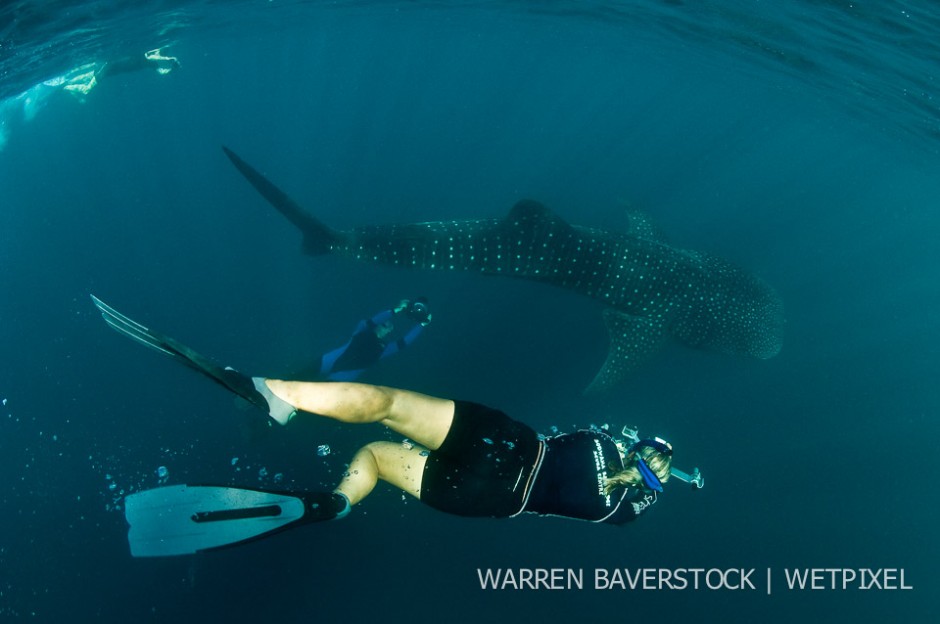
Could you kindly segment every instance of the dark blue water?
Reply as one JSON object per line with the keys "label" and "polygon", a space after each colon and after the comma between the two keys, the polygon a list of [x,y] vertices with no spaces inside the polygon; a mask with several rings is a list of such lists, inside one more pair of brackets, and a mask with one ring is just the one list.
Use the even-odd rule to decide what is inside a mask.
{"label": "dark blue water", "polygon": [[[934,478],[938,407],[938,176],[937,9],[929,3],[800,2],[784,8],[730,1],[701,3],[400,4],[160,3],[130,12],[111,3],[15,3],[0,11],[0,91],[4,96],[0,161],[0,456],[0,617],[10,621],[62,622],[333,621],[571,621],[624,618],[670,621],[935,621],[938,505]],[[312,419],[259,437],[244,413],[220,389],[107,330],[90,303],[89,292],[223,362],[256,374],[287,375],[345,340],[358,319],[405,297],[425,294],[434,307],[434,323],[412,348],[369,372],[363,380],[490,403],[538,428],[637,424],[674,442],[679,467],[701,466],[709,484],[699,493],[673,483],[649,515],[621,529],[555,519],[471,520],[445,516],[382,486],[347,520],[293,531],[237,549],[180,559],[136,560],[128,555],[120,493],[158,485],[157,467],[169,469],[169,481],[270,487],[329,488],[362,442],[391,437],[379,428],[346,428]],[[788,328],[780,356],[764,362],[670,347],[620,388],[596,398],[580,394],[605,358],[607,339],[597,303],[547,286],[471,275],[410,272],[301,254],[299,236],[246,185],[221,152],[222,143],[235,149],[321,218],[338,229],[367,223],[501,216],[521,196],[539,199],[573,224],[624,229],[626,206],[648,211],[675,245],[720,255],[759,275],[782,293]],[[756,568],[759,591],[483,591],[477,567]],[[111,76],[80,99],[56,87],[28,89],[80,66],[164,45],[182,64],[168,76],[149,71]],[[783,568],[903,568],[912,590],[786,591]],[[778,576],[768,597],[763,577],[768,567]],[[330,444],[333,454],[318,458],[317,445]]]}

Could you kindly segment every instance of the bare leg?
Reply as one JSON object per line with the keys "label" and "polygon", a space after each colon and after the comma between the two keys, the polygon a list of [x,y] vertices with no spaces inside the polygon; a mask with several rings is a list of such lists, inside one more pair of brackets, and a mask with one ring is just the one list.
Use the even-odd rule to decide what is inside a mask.
{"label": "bare leg", "polygon": [[343,382],[303,382],[266,379],[267,386],[274,395],[300,410],[327,417],[346,423],[380,423],[430,449],[437,450],[443,442],[453,421],[454,411],[454,402],[409,391],[357,383]]}
{"label": "bare leg", "polygon": [[383,480],[419,499],[424,466],[427,460],[426,451],[419,447],[407,448],[401,444],[390,442],[373,442],[363,447],[357,452],[349,466],[347,473],[334,491],[343,494],[354,506],[370,493],[379,479]]}

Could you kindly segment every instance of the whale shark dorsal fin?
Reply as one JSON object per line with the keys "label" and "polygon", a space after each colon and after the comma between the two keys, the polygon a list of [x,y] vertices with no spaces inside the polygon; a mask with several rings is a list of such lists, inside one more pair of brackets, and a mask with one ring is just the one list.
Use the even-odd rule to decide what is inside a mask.
{"label": "whale shark dorsal fin", "polygon": [[609,308],[604,310],[603,316],[610,338],[610,345],[606,361],[586,390],[587,394],[602,391],[617,384],[628,374],[638,368],[660,349],[666,334],[662,322],[649,318],[633,316]]}
{"label": "whale shark dorsal fin", "polygon": [[661,229],[647,213],[639,210],[632,209],[627,211],[627,232],[630,236],[662,243],[667,242]]}
{"label": "whale shark dorsal fin", "polygon": [[537,201],[528,199],[523,199],[515,203],[507,216],[507,220],[513,221],[534,222],[541,222],[546,221],[568,225],[568,224],[551,210],[543,204]]}
{"label": "whale shark dorsal fin", "polygon": [[541,233],[548,232],[555,232],[574,233],[576,229],[548,208],[539,202],[532,200],[520,200],[512,208],[504,221],[505,225],[512,229],[520,229],[525,231]]}

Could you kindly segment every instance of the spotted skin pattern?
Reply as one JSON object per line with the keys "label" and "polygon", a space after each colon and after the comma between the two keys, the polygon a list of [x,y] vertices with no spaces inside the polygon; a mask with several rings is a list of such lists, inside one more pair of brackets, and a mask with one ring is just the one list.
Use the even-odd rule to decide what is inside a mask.
{"label": "spotted skin pattern", "polygon": [[607,359],[587,390],[594,391],[611,388],[655,353],[669,336],[692,348],[767,359],[776,355],[781,349],[784,321],[782,300],[764,281],[717,257],[668,245],[645,216],[633,214],[629,232],[619,233],[571,225],[537,202],[528,200],[518,202],[504,219],[483,219],[358,227],[349,231],[334,231],[307,213],[267,179],[230,150],[223,148],[237,169],[279,211],[304,234],[304,249],[309,255],[336,254],[405,268],[450,271],[467,271],[526,279],[572,290],[602,303],[611,344]]}
{"label": "spotted skin pattern", "polygon": [[538,281],[577,292],[605,304],[605,318],[612,342],[608,360],[591,385],[591,390],[607,389],[657,351],[664,337],[669,334],[685,345],[706,350],[768,358],[778,354],[782,343],[783,309],[779,297],[766,283],[717,257],[679,249],[649,238],[570,225],[536,202],[520,201],[505,218],[362,227],[337,235],[329,251],[361,260],[411,268],[452,271],[469,271]]}

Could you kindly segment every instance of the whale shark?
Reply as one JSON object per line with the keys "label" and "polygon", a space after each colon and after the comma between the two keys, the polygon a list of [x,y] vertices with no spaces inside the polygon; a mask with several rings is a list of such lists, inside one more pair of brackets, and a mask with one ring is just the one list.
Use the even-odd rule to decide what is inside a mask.
{"label": "whale shark", "polygon": [[762,279],[714,255],[671,246],[646,214],[631,211],[624,233],[572,225],[537,201],[526,199],[517,202],[505,217],[365,226],[343,231],[330,228],[297,204],[288,195],[231,150],[223,146],[225,154],[250,184],[303,234],[303,252],[312,255],[334,254],[403,268],[470,272],[531,280],[574,291],[601,303],[610,341],[607,358],[586,390],[591,393],[614,387],[658,351],[669,338],[696,349],[768,359],[781,350],[784,321],[783,303],[775,290]]}

